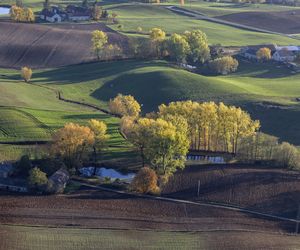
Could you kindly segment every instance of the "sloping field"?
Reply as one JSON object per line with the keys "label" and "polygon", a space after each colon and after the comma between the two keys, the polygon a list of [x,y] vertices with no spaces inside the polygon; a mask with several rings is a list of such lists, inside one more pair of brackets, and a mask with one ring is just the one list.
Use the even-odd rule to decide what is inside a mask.
{"label": "sloping field", "polygon": [[223,232],[219,231],[213,232],[181,232],[159,231],[120,230],[90,229],[54,228],[22,226],[0,226],[0,249],[7,249],[38,250],[42,249],[47,250],[61,249],[68,250],[94,250],[99,249],[99,245],[103,249],[113,250],[118,249],[158,249],[185,250],[198,249],[196,250],[208,249],[212,250],[229,249],[296,249],[300,248],[299,239],[297,236],[252,232]]}
{"label": "sloping field", "polygon": [[107,32],[111,43],[116,43],[120,44],[125,42],[127,40],[122,36],[117,34],[102,24],[72,24],[50,25],[26,24],[4,22],[0,22],[0,67],[19,68],[23,66],[29,66],[33,68],[47,68],[73,64],[77,64],[89,61],[94,59],[94,56],[91,50],[91,32],[94,30],[99,29]]}
{"label": "sloping field", "polygon": [[[165,188],[164,193],[173,197],[183,198],[193,200],[200,200],[224,203],[239,206],[261,212],[287,217],[295,219],[297,215],[298,207],[298,203],[300,199],[300,173],[296,172],[279,169],[261,167],[237,166],[222,165],[218,166],[191,166],[182,171],[177,172],[171,179]],[[198,181],[200,181],[200,189],[199,198],[197,196]]]}
{"label": "sloping field", "polygon": [[217,18],[228,21],[241,24],[255,27],[272,31],[277,32],[288,34],[295,34],[300,33],[300,12],[299,8],[294,10],[278,12],[253,12],[255,11],[247,12],[243,12],[225,15],[217,16]]}
{"label": "sloping field", "polygon": [[159,27],[166,31],[168,34],[176,32],[177,33],[182,33],[187,30],[201,29],[208,37],[208,42],[211,44],[220,44],[228,46],[240,46],[260,44],[275,43],[279,45],[300,44],[299,40],[294,39],[284,36],[259,32],[255,32],[232,27],[203,20],[199,20],[174,13],[166,9],[165,6],[145,5],[126,5],[113,8],[110,10],[118,14],[118,18],[123,26],[121,30],[118,30],[118,25],[111,25],[110,27],[119,31],[120,32],[128,33],[131,35],[136,32],[138,27],[141,27],[146,34],[152,27]]}

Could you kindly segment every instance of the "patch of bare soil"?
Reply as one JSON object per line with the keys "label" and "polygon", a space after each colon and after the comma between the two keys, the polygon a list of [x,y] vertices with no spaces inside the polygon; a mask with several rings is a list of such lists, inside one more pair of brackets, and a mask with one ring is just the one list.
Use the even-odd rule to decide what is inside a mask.
{"label": "patch of bare soil", "polygon": [[[264,167],[238,166],[233,165],[211,166],[198,165],[189,167],[182,171],[175,174],[170,180],[163,191],[164,195],[185,199],[206,201],[224,203],[251,209],[260,212],[292,218],[296,218],[298,207],[300,200],[300,173],[298,172],[281,169],[268,168]],[[199,198],[198,195],[198,182],[200,182]]]}
{"label": "patch of bare soil", "polygon": [[91,32],[96,29],[106,31],[110,42],[121,46],[127,43],[126,37],[115,32],[103,24],[59,24],[55,25],[35,24],[27,24],[4,22],[0,22],[0,67],[15,68],[19,68],[23,66],[29,66],[33,68],[48,68],[83,63],[96,59],[91,50]]}
{"label": "patch of bare soil", "polygon": [[278,32],[286,34],[295,34],[300,33],[300,10],[292,10],[294,11],[272,12],[244,12],[225,15],[216,17],[217,18],[228,21],[245,25],[252,26],[257,28],[264,29],[275,32]]}

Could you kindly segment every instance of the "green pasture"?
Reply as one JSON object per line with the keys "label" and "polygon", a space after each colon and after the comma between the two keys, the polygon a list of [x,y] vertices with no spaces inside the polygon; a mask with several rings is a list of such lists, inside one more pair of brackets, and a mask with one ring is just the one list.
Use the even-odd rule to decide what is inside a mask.
{"label": "green pasture", "polygon": [[141,27],[146,34],[152,27],[159,27],[166,31],[169,34],[176,32],[177,33],[181,33],[187,30],[199,29],[206,33],[210,44],[220,44],[228,46],[236,46],[260,44],[268,44],[273,43],[287,45],[293,44],[300,45],[300,40],[290,38],[285,36],[249,31],[236,28],[225,25],[215,23],[202,20],[197,20],[193,18],[176,14],[164,8],[164,6],[150,5],[120,5],[108,9],[118,14],[118,20],[123,27],[120,29],[119,25],[110,25],[110,27],[125,34],[131,34],[136,32],[138,27]]}

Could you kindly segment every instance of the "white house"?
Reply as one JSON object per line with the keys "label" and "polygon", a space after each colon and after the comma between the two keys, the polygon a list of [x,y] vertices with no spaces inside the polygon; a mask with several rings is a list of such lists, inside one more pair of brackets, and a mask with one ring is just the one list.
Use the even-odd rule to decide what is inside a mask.
{"label": "white house", "polygon": [[40,13],[40,19],[44,20],[48,22],[54,23],[58,23],[61,22],[66,19],[66,15],[67,16],[65,12],[60,10],[58,7],[54,6],[52,6],[51,9],[43,9]]}
{"label": "white house", "polygon": [[299,56],[300,52],[300,47],[296,46],[276,46],[276,50],[272,57],[273,60],[281,62],[290,62],[294,61],[298,54]]}

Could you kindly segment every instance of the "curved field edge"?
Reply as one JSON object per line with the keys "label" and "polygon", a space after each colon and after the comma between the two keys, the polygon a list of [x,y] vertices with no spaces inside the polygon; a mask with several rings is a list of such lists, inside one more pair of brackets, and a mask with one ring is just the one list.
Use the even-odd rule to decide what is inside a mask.
{"label": "curved field edge", "polygon": [[258,247],[262,249],[270,249],[277,248],[294,249],[298,248],[300,244],[297,236],[275,234],[269,233],[240,231],[230,231],[192,232],[145,231],[137,230],[120,230],[98,229],[51,228],[22,226],[0,225],[0,249],[28,249],[32,250],[39,249],[43,249],[47,250],[54,249],[74,250],[81,249],[99,249],[99,246],[104,249],[199,249],[222,249],[235,248],[252,249]]}

